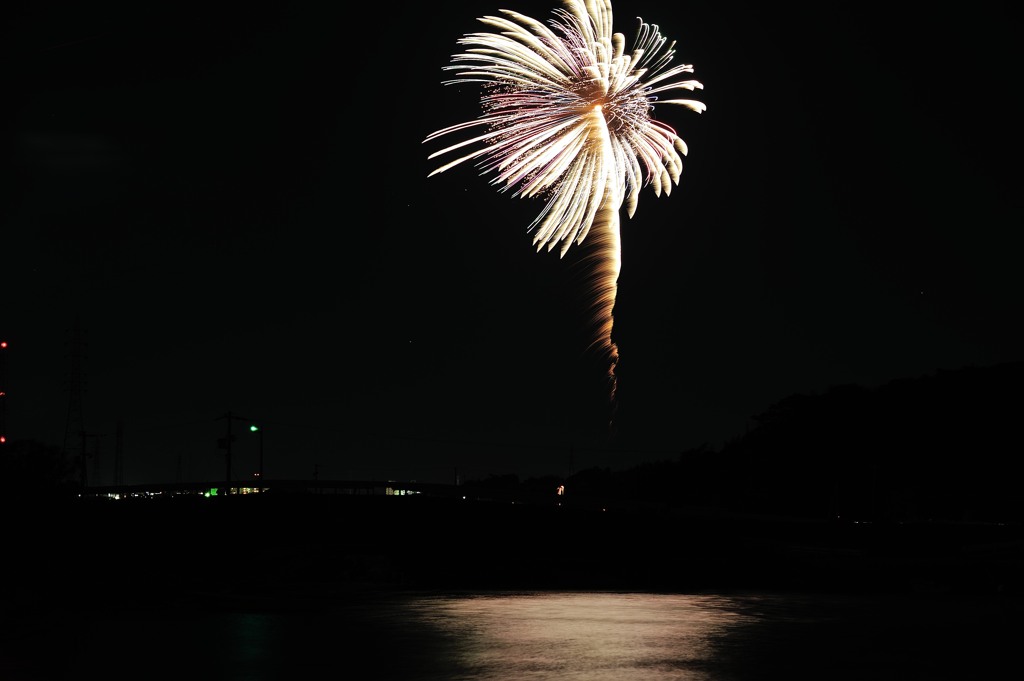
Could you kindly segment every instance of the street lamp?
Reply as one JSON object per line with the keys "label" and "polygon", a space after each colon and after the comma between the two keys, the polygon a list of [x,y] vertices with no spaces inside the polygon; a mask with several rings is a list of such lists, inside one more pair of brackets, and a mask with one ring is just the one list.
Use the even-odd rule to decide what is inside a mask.
{"label": "street lamp", "polygon": [[263,429],[259,426],[255,424],[250,425],[250,432],[258,433],[259,437],[259,470],[258,475],[261,485],[263,484],[264,466],[264,446]]}

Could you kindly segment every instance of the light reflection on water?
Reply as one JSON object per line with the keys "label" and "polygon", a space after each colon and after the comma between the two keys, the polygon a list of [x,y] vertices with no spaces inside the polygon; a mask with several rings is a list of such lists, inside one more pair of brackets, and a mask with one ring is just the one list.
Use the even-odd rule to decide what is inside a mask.
{"label": "light reflection on water", "polygon": [[483,681],[517,679],[585,679],[592,681],[632,679],[713,679],[707,670],[712,664],[716,641],[730,629],[752,620],[727,598],[711,596],[617,593],[547,593],[423,598],[409,604],[409,611],[422,623],[444,634],[453,669],[450,678]]}
{"label": "light reflection on water", "polygon": [[279,601],[271,608],[193,602],[186,607],[33,613],[31,622],[11,622],[0,642],[0,677],[26,681],[104,677],[159,679],[208,678],[255,681],[330,681],[341,679],[408,681],[666,681],[757,681],[769,679],[829,681],[926,679],[930,681],[1003,678],[1000,669],[1018,663],[1017,645],[1023,630],[1021,598],[893,595],[691,594],[552,592],[512,593],[492,592],[467,594],[405,593],[312,599],[314,607]]}

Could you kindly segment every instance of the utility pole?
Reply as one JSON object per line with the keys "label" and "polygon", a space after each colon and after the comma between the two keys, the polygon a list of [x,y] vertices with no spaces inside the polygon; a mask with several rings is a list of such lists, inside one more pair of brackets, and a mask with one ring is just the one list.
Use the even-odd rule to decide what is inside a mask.
{"label": "utility pole", "polygon": [[8,345],[6,341],[0,340],[0,445],[4,444],[7,440],[6,419],[6,357]]}
{"label": "utility pole", "polygon": [[113,485],[123,485],[123,421],[119,419],[116,426],[114,463],[113,480]]}
{"label": "utility pole", "polygon": [[[76,319],[70,332],[69,347],[70,369],[68,380],[68,388],[69,398],[65,432],[61,455],[66,457],[73,454],[72,460],[80,463],[82,467],[81,473],[81,481],[84,487],[86,481],[85,470],[85,460],[87,456],[85,439],[86,435],[83,413],[83,395],[85,383],[83,365],[85,340],[80,321]],[[77,452],[72,452],[69,448],[74,436],[78,437]]]}

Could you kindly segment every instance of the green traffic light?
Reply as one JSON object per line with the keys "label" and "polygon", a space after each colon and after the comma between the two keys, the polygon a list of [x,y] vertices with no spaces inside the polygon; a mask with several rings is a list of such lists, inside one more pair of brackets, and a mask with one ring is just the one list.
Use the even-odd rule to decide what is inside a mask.
{"label": "green traffic light", "polygon": [[250,431],[253,432],[255,432],[259,431],[259,426],[255,425],[251,425],[250,427]]}

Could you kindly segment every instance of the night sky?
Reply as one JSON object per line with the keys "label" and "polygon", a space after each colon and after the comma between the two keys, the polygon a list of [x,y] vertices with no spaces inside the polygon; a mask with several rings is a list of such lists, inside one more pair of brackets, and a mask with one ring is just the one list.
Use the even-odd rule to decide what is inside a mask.
{"label": "night sky", "polygon": [[[6,437],[64,445],[78,377],[92,483],[112,483],[119,422],[124,483],[217,480],[225,473],[221,438],[231,411],[236,477],[255,472],[259,439],[244,430],[253,421],[263,425],[266,476],[439,480],[509,473],[527,476],[669,459],[700,445],[715,447],[743,433],[753,417],[789,395],[1024,359],[1021,307],[1022,108],[1018,89],[1020,23],[1011,19],[1010,4],[985,1],[913,12],[894,3],[828,3],[809,15],[800,3],[615,2],[615,26],[631,42],[638,15],[677,42],[677,62],[693,63],[707,112],[655,108],[690,146],[679,186],[667,197],[643,190],[636,215],[622,222],[622,268],[614,334],[621,357],[616,407],[610,408],[602,358],[589,354],[583,249],[536,253],[526,229],[542,204],[499,193],[469,165],[430,178],[428,133],[478,115],[476,90],[440,84],[460,35],[485,28],[475,18],[507,7],[547,22],[557,0],[481,1],[351,8],[343,3],[301,3],[222,9],[176,3],[29,5],[4,18],[0,46],[5,125],[0,143],[0,332],[6,348]],[[72,373],[76,323],[85,342],[80,374]]]}

